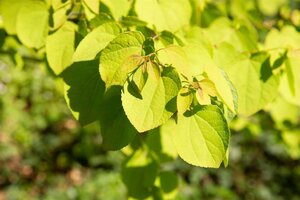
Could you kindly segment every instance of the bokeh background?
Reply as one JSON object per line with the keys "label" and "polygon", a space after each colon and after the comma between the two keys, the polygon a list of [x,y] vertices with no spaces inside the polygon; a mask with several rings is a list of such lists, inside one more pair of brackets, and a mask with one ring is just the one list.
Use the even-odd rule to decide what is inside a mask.
{"label": "bokeh background", "polygon": [[[101,145],[101,137],[99,124],[94,123],[82,128],[75,120],[67,107],[64,99],[60,80],[54,76],[48,68],[45,58],[41,52],[36,52],[21,45],[16,37],[9,36],[0,27],[0,196],[0,200],[25,200],[29,199],[62,200],[68,199],[119,200],[126,199],[126,187],[122,182],[120,173],[122,162],[127,158],[122,151],[106,151]],[[241,117],[232,121],[231,126],[232,133],[230,147],[230,159],[228,168],[212,169],[193,167],[178,159],[167,164],[167,168],[175,171],[180,180],[175,183],[180,188],[176,199],[181,200],[194,199],[229,199],[296,200],[300,199],[300,108],[288,103],[280,97],[264,110],[249,118]],[[295,14],[290,20],[299,30],[300,18],[297,1],[293,1],[286,7],[275,7],[270,0],[260,6],[263,15],[257,17],[258,22],[263,16],[266,24],[272,23],[274,19],[283,18],[288,9]],[[208,5],[217,12],[203,12],[204,25],[218,17],[218,1]]]}

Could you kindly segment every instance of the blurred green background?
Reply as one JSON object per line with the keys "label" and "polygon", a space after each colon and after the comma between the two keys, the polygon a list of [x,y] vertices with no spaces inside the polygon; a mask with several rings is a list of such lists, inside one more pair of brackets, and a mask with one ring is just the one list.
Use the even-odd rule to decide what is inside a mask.
{"label": "blurred green background", "polygon": [[[95,123],[82,128],[75,120],[67,107],[61,90],[62,82],[50,73],[42,52],[35,52],[20,45],[16,37],[6,36],[4,30],[0,28],[0,196],[0,200],[25,200],[30,199],[62,200],[69,199],[118,200],[127,199],[127,189],[121,179],[121,168],[126,156],[122,151],[106,151],[101,145],[101,137],[99,124]],[[231,123],[232,134],[230,148],[230,159],[228,168],[209,169],[190,166],[179,159],[168,163],[164,167],[175,172],[179,178],[178,185],[179,189],[176,199],[181,200],[196,199],[209,199],[286,200],[300,200],[300,127],[299,108],[288,103],[283,98],[278,98],[274,103],[264,110],[249,118],[240,117]],[[284,18],[285,8],[280,10],[268,0],[269,4],[259,1],[264,15],[268,16],[270,24],[275,17]],[[220,15],[218,4],[208,4],[209,12],[203,11],[202,26],[206,26]],[[299,12],[296,8],[291,22],[299,28]],[[262,17],[252,13],[255,20],[260,21]],[[279,10],[283,17],[278,16]],[[265,29],[261,31],[262,38]]]}

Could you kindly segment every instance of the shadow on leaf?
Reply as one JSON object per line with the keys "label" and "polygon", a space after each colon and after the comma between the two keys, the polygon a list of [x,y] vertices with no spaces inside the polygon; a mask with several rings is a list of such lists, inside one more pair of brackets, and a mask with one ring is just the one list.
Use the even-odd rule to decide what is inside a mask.
{"label": "shadow on leaf", "polygon": [[66,84],[66,93],[65,97],[70,108],[72,109],[73,113],[78,119],[81,124],[84,125],[88,124],[98,119],[100,114],[102,98],[105,90],[105,83],[101,80],[98,69],[99,65],[99,60],[94,60],[90,61],[77,62],[73,64],[62,72],[61,76]]}

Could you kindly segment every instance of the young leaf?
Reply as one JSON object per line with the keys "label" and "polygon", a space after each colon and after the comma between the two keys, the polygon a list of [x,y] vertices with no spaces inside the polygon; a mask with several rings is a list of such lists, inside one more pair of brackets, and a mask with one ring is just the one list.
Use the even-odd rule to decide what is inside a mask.
{"label": "young leaf", "polygon": [[143,64],[144,64],[144,57],[139,55],[134,55],[130,56],[121,64],[120,71],[121,74],[127,74],[133,72],[135,69]]}
{"label": "young leaf", "polygon": [[204,79],[200,81],[199,80],[199,85],[202,89],[204,92],[213,97],[217,96],[218,94],[217,95],[217,90],[214,83],[208,79]]}
{"label": "young leaf", "polygon": [[220,109],[216,106],[206,106],[204,107],[196,107],[195,110],[185,114],[186,115],[179,115],[177,124],[176,128],[172,133],[172,137],[179,155],[182,159],[191,164],[196,166],[218,168],[224,159],[226,150],[228,146],[229,136],[230,132],[226,121]]}
{"label": "young leaf", "polygon": [[156,81],[157,79],[157,82],[160,78],[161,74],[159,66],[155,63],[151,61],[150,61],[146,63],[147,67],[146,65],[147,70],[147,74],[148,73],[150,78],[155,78]]}
{"label": "young leaf", "polygon": [[177,110],[179,115],[180,115],[186,112],[190,107],[193,101],[193,95],[189,89],[187,88],[181,88],[177,96]]}
{"label": "young leaf", "polygon": [[76,49],[76,50],[73,57],[74,62],[89,60],[93,60],[101,50],[103,50],[108,44],[110,42],[121,32],[120,27],[115,23],[106,23],[98,27],[91,32],[81,41]]}
{"label": "young leaf", "polygon": [[146,83],[141,91],[142,99],[136,97],[130,94],[130,93],[127,89],[128,82],[124,87],[124,91],[122,94],[122,104],[126,114],[129,120],[139,132],[144,132],[151,129],[158,127],[164,123],[173,115],[176,110],[176,104],[174,100],[178,92],[180,85],[180,81],[178,84],[178,80],[172,71],[168,68],[163,72],[161,77],[157,80],[154,76],[154,74],[148,74],[148,78]]}
{"label": "young leaf", "polygon": [[197,90],[195,95],[197,100],[200,105],[209,105],[211,104],[211,100],[209,95],[201,89],[200,88],[198,89]]}
{"label": "young leaf", "polygon": [[54,73],[58,75],[59,74],[68,66],[72,64],[72,60],[73,54],[75,50],[75,32],[77,28],[77,26],[71,22],[66,22],[61,28],[52,34],[47,37],[46,44],[46,56],[49,64]]}
{"label": "young leaf", "polygon": [[126,32],[128,33],[123,33],[119,35],[107,45],[105,49],[102,52],[100,58],[100,64],[99,68],[101,76],[105,83],[107,88],[113,85],[123,85],[127,77],[127,75],[130,71],[123,71],[124,64],[131,56],[135,55],[139,56],[142,52],[142,47],[144,40],[144,36],[139,32]]}

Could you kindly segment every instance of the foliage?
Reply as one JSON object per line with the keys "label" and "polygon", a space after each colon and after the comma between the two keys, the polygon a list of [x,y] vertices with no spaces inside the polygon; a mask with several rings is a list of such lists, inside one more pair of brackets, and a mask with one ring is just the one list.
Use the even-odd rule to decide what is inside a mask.
{"label": "foliage", "polygon": [[[174,191],[177,185],[167,185],[178,177],[172,172],[163,168],[178,156],[188,163],[196,166],[218,168],[222,162],[227,166],[229,157],[230,137],[229,122],[233,121],[231,129],[240,130],[245,128],[245,124],[239,125],[240,119],[251,116],[261,110],[269,112],[289,149],[291,156],[295,159],[299,158],[299,108],[300,104],[299,53],[300,35],[298,31],[299,25],[299,11],[294,8],[298,3],[290,4],[285,0],[275,2],[272,7],[267,7],[264,1],[256,0],[209,1],[183,0],[168,1],[142,0],[129,1],[97,0],[18,0],[14,1],[2,0],[0,4],[0,12],[3,22],[1,49],[1,54],[6,64],[24,68],[32,62],[38,62],[38,66],[60,78],[56,80],[56,95],[64,95],[68,106],[75,118],[83,125],[99,122],[101,131],[103,148],[110,150],[121,150],[126,157],[122,165],[122,179],[128,189],[129,196],[140,199],[152,198],[157,199],[174,198],[178,194]],[[34,102],[43,102],[50,94],[31,96],[24,85],[24,94],[20,92],[21,97],[35,98],[19,106],[26,110]],[[20,121],[38,132],[43,130],[48,122],[43,118],[39,118],[33,123],[29,123]],[[50,103],[44,112],[49,113],[49,122],[56,109],[52,108]],[[3,117],[12,110],[4,108]],[[280,115],[281,112],[290,110],[287,115]],[[28,141],[28,146],[34,145],[34,141]],[[33,78],[39,78],[38,74]]]}

